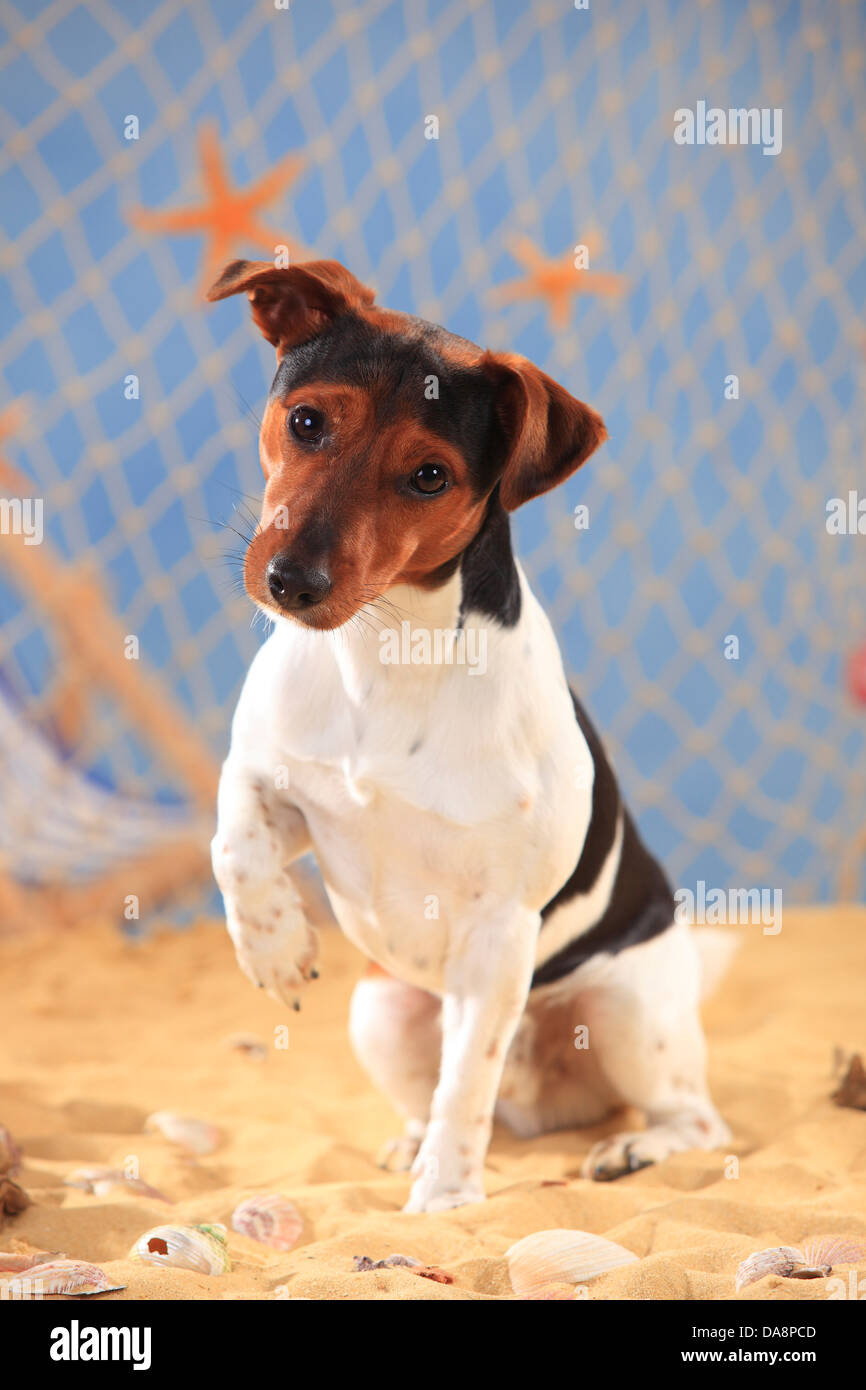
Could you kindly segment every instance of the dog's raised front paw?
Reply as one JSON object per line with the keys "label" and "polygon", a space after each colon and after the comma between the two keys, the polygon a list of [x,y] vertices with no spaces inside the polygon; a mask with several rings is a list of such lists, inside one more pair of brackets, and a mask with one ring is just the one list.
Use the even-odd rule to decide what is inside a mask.
{"label": "dog's raised front paw", "polygon": [[264,911],[258,906],[227,906],[226,921],[240,967],[254,984],[265,989],[274,999],[298,1008],[298,994],[305,983],[317,976],[314,967],[318,952],[317,933],[310,925],[300,907],[288,897],[282,897],[277,904]]}

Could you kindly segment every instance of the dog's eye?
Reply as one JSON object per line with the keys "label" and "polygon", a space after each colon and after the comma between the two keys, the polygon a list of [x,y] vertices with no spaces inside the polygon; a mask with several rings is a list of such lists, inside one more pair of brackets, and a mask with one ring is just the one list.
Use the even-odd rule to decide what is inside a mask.
{"label": "dog's eye", "polygon": [[324,416],[320,410],[302,405],[294,408],[289,415],[289,426],[293,434],[303,442],[317,442],[322,436],[324,429]]}
{"label": "dog's eye", "polygon": [[410,480],[410,485],[414,490],[426,495],[430,495],[441,492],[447,486],[448,476],[444,467],[440,464],[431,462],[423,465],[416,470]]}

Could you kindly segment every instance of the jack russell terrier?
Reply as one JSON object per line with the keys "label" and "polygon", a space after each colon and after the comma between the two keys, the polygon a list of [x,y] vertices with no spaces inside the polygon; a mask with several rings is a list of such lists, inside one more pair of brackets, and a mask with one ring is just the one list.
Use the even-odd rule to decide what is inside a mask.
{"label": "jack russell terrier", "polygon": [[[374,964],[353,993],[349,1032],[362,1065],[405,1119],[405,1135],[390,1148],[389,1166],[413,1169],[408,1212],[433,1212],[484,1199],[483,1171],[494,1115],[521,1136],[596,1122],[626,1104],[645,1112],[647,1127],[602,1139],[585,1159],[585,1177],[612,1179],[685,1150],[718,1147],[729,1135],[708,1094],[699,1003],[699,958],[688,925],[677,922],[670,883],[639,838],[597,734],[568,686],[553,631],[512,552],[508,512],[569,478],[607,436],[601,418],[522,356],[488,352],[426,321],[375,306],[373,293],[337,262],[318,261],[284,267],[239,261],[228,265],[207,298],[247,293],[256,325],[276,349],[278,365],[260,430],[260,455],[266,481],[261,518],[243,562],[246,590],[276,624],[245,678],[220,783],[213,862],[239,964],[253,981],[290,1005],[315,972],[316,938],[291,864],[312,849],[340,928]],[[440,660],[384,661],[380,633],[398,630]],[[485,653],[485,670],[451,658],[469,633]]]}

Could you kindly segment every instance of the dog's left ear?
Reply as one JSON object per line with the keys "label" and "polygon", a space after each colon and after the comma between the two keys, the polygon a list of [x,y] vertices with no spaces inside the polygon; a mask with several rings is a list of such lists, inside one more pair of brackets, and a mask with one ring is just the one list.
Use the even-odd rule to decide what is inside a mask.
{"label": "dog's left ear", "polygon": [[365,307],[374,302],[374,292],[365,286],[349,271],[337,261],[311,261],[278,268],[268,261],[251,262],[242,260],[230,263],[207,293],[207,300],[217,301],[244,291],[249,297],[252,315],[261,332],[275,347],[280,358],[291,348],[316,336],[332,320],[341,314]]}
{"label": "dog's left ear", "polygon": [[500,480],[500,500],[508,511],[553,488],[574,473],[608,436],[600,415],[572,395],[528,360],[517,355],[486,352],[478,364],[497,388],[494,407],[505,450],[505,461]]}

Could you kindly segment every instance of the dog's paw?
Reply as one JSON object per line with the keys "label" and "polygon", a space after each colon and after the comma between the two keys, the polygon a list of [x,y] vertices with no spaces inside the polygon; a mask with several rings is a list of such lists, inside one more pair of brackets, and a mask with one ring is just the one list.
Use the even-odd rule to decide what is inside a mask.
{"label": "dog's paw", "polygon": [[731,1133],[719,1116],[713,1114],[682,1117],[681,1121],[651,1126],[644,1131],[624,1132],[601,1141],[592,1148],[582,1167],[582,1176],[595,1181],[611,1181],[663,1161],[671,1155],[695,1149],[708,1150],[728,1141]]}
{"label": "dog's paw", "polygon": [[227,924],[240,968],[257,987],[265,989],[273,998],[294,1008],[300,1007],[298,996],[304,984],[316,977],[315,964],[318,951],[317,935],[297,903],[286,896],[263,912],[258,905],[227,905]]}
{"label": "dog's paw", "polygon": [[595,1144],[582,1165],[581,1175],[594,1181],[610,1181],[637,1171],[658,1161],[667,1155],[659,1152],[651,1156],[645,1152],[645,1146],[638,1142],[645,1139],[645,1133],[637,1132],[620,1134]]}
{"label": "dog's paw", "polygon": [[376,1160],[377,1166],[387,1171],[398,1173],[411,1171],[420,1148],[421,1138],[405,1134],[390,1139],[380,1150]]}
{"label": "dog's paw", "polygon": [[431,1212],[448,1210],[466,1204],[485,1201],[482,1172],[483,1164],[479,1151],[468,1142],[461,1142],[441,1125],[433,1122],[429,1126],[412,1167],[414,1180],[408,1202],[404,1208],[406,1212]]}
{"label": "dog's paw", "polygon": [[416,1192],[419,1183],[415,1183],[408,1201],[402,1210],[406,1213],[426,1213],[430,1214],[454,1209],[463,1205],[479,1203],[486,1200],[483,1190],[479,1187],[471,1187],[449,1190],[426,1192],[422,1191]]}

